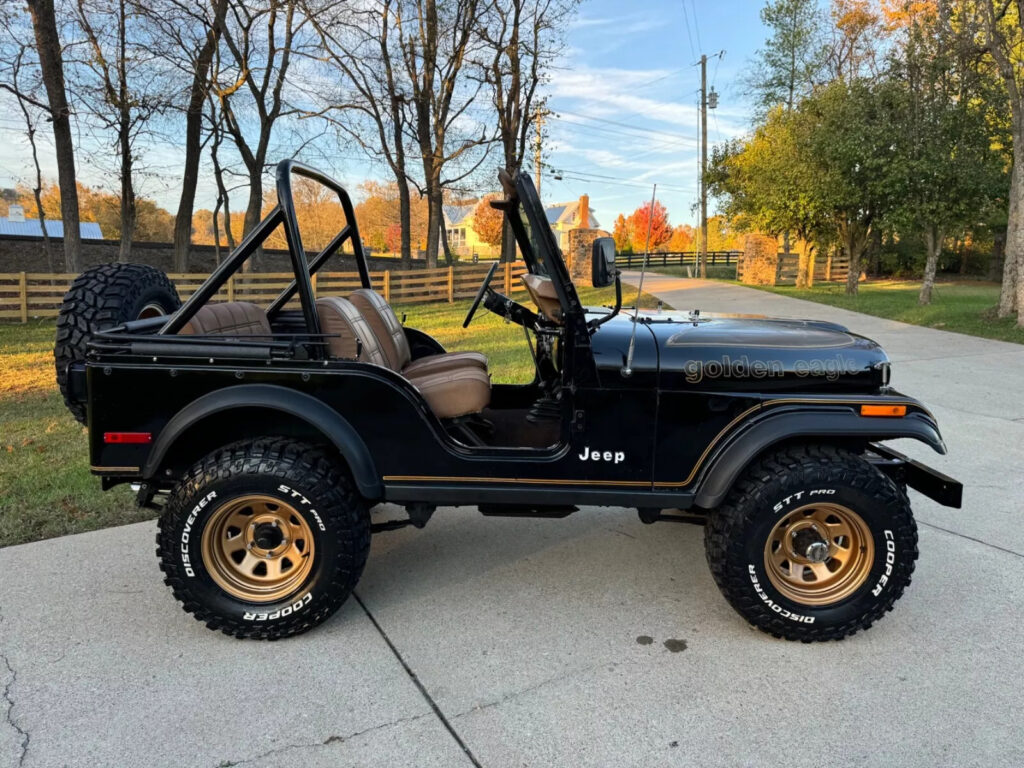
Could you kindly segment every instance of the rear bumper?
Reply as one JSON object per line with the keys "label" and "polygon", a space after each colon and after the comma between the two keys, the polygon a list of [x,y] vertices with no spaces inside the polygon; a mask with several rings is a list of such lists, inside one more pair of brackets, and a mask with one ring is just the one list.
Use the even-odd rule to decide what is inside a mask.
{"label": "rear bumper", "polygon": [[876,459],[869,458],[879,469],[894,479],[902,482],[926,496],[945,506],[959,509],[962,505],[962,493],[963,487],[961,483],[930,467],[888,447],[872,443],[869,449],[877,455]]}

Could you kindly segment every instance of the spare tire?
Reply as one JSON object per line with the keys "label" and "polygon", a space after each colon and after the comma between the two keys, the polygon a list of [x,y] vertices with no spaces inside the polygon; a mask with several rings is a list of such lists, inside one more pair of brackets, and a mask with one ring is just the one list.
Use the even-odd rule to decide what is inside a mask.
{"label": "spare tire", "polygon": [[127,321],[174,313],[181,305],[176,289],[164,272],[151,266],[135,264],[105,264],[87,270],[77,277],[64,297],[58,316],[56,327],[56,340],[54,352],[57,382],[66,405],[77,420],[84,424],[86,420],[86,404],[69,398],[67,387],[67,373],[69,365],[85,359],[86,347],[92,334]]}

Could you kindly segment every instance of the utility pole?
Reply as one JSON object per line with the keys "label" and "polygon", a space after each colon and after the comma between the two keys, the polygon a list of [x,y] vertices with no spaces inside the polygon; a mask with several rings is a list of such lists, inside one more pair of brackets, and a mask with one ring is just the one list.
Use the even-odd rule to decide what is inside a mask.
{"label": "utility pole", "polygon": [[539,196],[541,191],[542,167],[542,129],[546,112],[542,106],[538,105],[535,111],[534,121],[535,127],[535,144],[534,151],[535,173],[535,183],[538,195]]}
{"label": "utility pole", "polygon": [[701,279],[707,279],[707,253],[708,249],[707,226],[707,194],[706,181],[707,157],[707,55],[701,55],[701,97],[700,101],[701,143],[701,165],[699,190],[700,198],[700,261],[699,275]]}

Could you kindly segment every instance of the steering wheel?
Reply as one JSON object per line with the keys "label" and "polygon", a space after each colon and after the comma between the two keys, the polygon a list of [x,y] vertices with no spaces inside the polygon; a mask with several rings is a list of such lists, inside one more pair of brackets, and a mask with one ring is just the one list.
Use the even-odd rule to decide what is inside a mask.
{"label": "steering wheel", "polygon": [[496,260],[492,265],[483,281],[467,314],[463,324],[463,328],[467,328],[470,324],[475,313],[484,297],[499,263]]}

